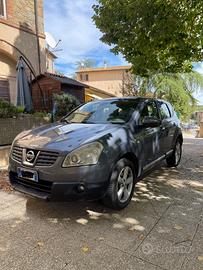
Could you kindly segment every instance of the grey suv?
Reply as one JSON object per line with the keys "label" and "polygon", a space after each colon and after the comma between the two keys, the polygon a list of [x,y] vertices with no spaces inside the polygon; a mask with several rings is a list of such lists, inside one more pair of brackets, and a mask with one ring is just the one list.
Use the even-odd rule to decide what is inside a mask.
{"label": "grey suv", "polygon": [[115,98],[91,102],[81,106],[66,116],[59,122],[24,132],[18,135],[13,143],[10,158],[9,174],[11,184],[17,190],[41,198],[51,200],[68,200],[84,198],[90,200],[100,199],[108,206],[117,209],[122,209],[128,205],[133,195],[135,185],[139,178],[166,158],[167,165],[172,167],[177,166],[181,159],[183,138],[179,121],[171,105],[167,102],[161,100],[141,98]]}

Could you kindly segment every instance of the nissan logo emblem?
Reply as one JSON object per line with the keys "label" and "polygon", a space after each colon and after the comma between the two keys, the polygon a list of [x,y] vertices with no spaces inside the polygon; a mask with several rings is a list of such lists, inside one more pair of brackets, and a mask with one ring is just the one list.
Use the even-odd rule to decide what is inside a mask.
{"label": "nissan logo emblem", "polygon": [[26,161],[30,162],[33,161],[33,160],[35,157],[34,151],[30,150],[26,153]]}

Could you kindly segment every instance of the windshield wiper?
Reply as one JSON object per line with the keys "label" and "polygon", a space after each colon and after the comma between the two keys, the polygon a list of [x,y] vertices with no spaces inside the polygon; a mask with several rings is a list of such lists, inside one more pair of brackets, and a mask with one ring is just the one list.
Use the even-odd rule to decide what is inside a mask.
{"label": "windshield wiper", "polygon": [[122,124],[125,124],[127,122],[113,122],[113,121],[109,123],[114,124],[120,124],[118,125]]}
{"label": "windshield wiper", "polygon": [[61,119],[60,122],[64,123],[71,124],[71,122],[64,118],[65,119]]}
{"label": "windshield wiper", "polygon": [[95,122],[88,121],[88,122],[83,121],[80,123],[85,124],[95,124]]}

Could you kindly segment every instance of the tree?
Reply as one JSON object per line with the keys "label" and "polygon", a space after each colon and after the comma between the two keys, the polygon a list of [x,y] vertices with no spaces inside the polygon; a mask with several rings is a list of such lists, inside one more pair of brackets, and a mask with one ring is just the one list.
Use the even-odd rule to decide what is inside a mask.
{"label": "tree", "polygon": [[78,99],[74,96],[66,93],[64,93],[60,95],[56,94],[54,95],[55,109],[54,116],[59,117],[65,116],[66,114],[70,112],[75,108],[80,105],[80,103]]}
{"label": "tree", "polygon": [[77,70],[85,68],[89,68],[94,67],[96,62],[94,61],[96,60],[90,59],[86,58],[88,59],[84,59],[76,62],[76,68]]}
{"label": "tree", "polygon": [[124,78],[122,90],[124,96],[139,96],[152,97],[164,99],[169,101],[174,107],[176,111],[180,113],[182,121],[188,119],[191,115],[196,109],[197,101],[193,96],[194,92],[195,92],[199,89],[203,88],[203,76],[197,72],[193,71],[191,73],[179,74],[181,73],[174,74],[170,73],[166,74],[157,74],[153,76],[146,77],[127,75]]}
{"label": "tree", "polygon": [[65,76],[64,73],[58,70],[55,70],[55,73],[56,75]]}
{"label": "tree", "polygon": [[202,1],[196,0],[124,0],[98,0],[98,4],[93,6],[94,13],[93,19],[97,26],[103,34],[101,40],[111,46],[114,53],[122,53],[128,62],[132,64],[133,73],[142,76],[148,76],[159,73],[179,73],[192,71],[192,62],[197,62],[203,60],[203,38],[203,8]]}

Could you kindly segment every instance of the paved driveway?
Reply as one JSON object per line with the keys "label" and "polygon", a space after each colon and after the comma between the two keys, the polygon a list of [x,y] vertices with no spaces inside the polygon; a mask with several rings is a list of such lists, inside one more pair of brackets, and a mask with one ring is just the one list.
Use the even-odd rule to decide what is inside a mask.
{"label": "paved driveway", "polygon": [[26,269],[49,269],[53,270],[58,269],[92,269],[96,270],[103,269],[151,270],[158,269],[203,269],[203,143],[202,139],[186,139],[184,146],[184,156],[181,166],[176,169],[168,169],[163,165],[139,183],[136,194],[128,208],[119,212],[109,210],[97,203],[76,202],[72,203],[50,203],[25,197],[14,192],[8,194],[0,190],[0,269],[17,269],[21,270]]}

